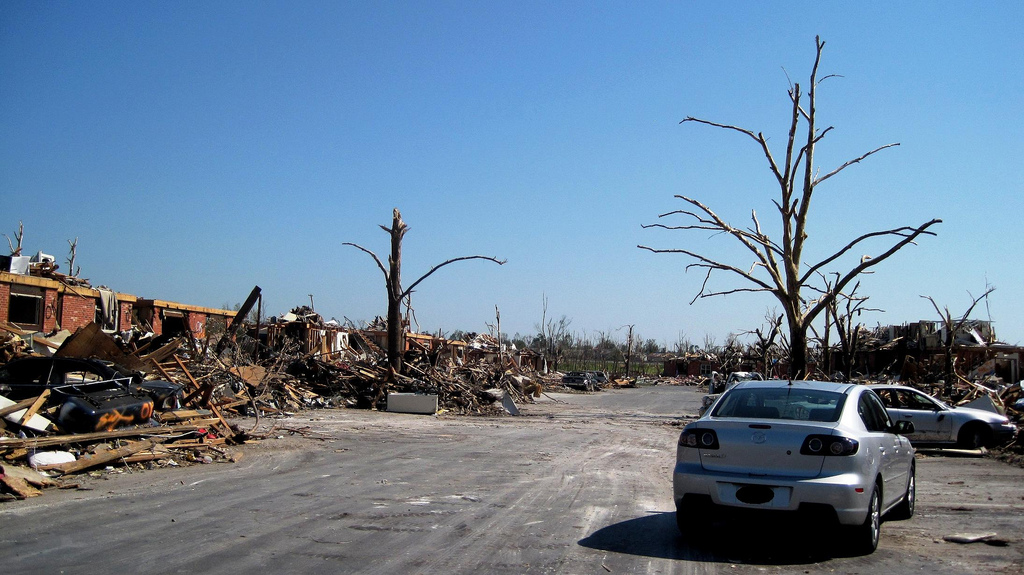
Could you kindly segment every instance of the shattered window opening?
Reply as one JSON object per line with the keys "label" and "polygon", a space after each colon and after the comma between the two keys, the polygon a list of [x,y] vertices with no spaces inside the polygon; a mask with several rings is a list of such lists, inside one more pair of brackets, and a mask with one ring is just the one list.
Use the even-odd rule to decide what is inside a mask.
{"label": "shattered window opening", "polygon": [[9,301],[9,321],[27,329],[42,330],[44,301],[42,289],[19,286],[12,286]]}

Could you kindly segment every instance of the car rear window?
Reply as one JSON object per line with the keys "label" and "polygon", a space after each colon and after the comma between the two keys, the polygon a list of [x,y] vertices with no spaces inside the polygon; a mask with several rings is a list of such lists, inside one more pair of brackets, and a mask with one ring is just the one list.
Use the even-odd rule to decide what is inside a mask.
{"label": "car rear window", "polygon": [[820,390],[787,387],[783,388],[747,388],[733,389],[724,396],[712,413],[712,417],[735,418],[783,419],[809,421],[832,422],[838,421],[846,395],[841,393]]}

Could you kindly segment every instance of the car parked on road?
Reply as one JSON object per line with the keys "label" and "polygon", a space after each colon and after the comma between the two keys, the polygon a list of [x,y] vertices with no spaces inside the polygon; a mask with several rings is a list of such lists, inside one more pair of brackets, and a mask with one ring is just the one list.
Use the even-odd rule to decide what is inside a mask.
{"label": "car parked on road", "polygon": [[588,391],[594,391],[597,387],[597,383],[589,372],[585,371],[574,371],[564,375],[562,379],[562,384],[567,387]]}
{"label": "car parked on road", "polygon": [[915,445],[954,446],[967,449],[975,449],[1005,444],[1015,437],[1018,428],[1008,418],[1000,414],[975,408],[950,406],[931,396],[911,387],[895,385],[877,384],[869,386],[883,401],[890,416],[897,421],[910,421],[914,423],[915,432],[911,439]]}
{"label": "car parked on road", "polygon": [[57,422],[64,430],[72,432],[86,432],[107,430],[122,426],[148,422],[155,409],[175,408],[182,386],[162,380],[144,381],[139,377],[124,374],[112,365],[93,359],[46,357],[26,357],[9,362],[0,369],[0,396],[17,401],[39,396],[48,389],[50,393],[45,406],[58,406]]}
{"label": "car parked on road", "polygon": [[673,477],[677,524],[684,536],[694,536],[706,523],[709,515],[721,511],[775,512],[802,515],[806,520],[838,525],[849,533],[838,539],[863,554],[873,552],[878,544],[883,515],[908,518],[914,514],[916,491],[914,449],[904,434],[914,432],[912,422],[892,422],[878,396],[865,386],[831,382],[770,380],[741,382],[725,392],[708,413],[685,426],[679,438]]}
{"label": "car parked on road", "polygon": [[703,415],[725,391],[742,381],[751,381],[764,379],[760,373],[756,372],[742,372],[731,372],[724,382],[718,380],[713,375],[709,388],[709,393],[702,398],[702,405],[698,412],[699,416]]}

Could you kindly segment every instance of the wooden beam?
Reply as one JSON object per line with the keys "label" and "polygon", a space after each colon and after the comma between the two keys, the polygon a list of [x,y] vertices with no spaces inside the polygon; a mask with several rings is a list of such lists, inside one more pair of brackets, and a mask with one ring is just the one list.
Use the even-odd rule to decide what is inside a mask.
{"label": "wooden beam", "polygon": [[157,441],[152,439],[148,439],[142,441],[134,442],[122,447],[95,454],[89,458],[83,458],[73,462],[59,464],[39,466],[38,469],[43,470],[52,470],[64,474],[74,473],[109,463],[130,455],[152,448],[157,445]]}
{"label": "wooden beam", "polygon": [[0,418],[4,417],[10,414],[29,407],[35,402],[37,398],[30,398],[0,409]]}
{"label": "wooden beam", "polygon": [[35,399],[31,405],[22,416],[18,423],[20,425],[25,425],[44,403],[48,398],[51,392],[51,389],[45,389],[41,395]]}
{"label": "wooden beam", "polygon": [[8,449],[48,447],[78,443],[85,443],[100,440],[130,437],[149,436],[165,439],[170,439],[169,434],[178,435],[196,430],[200,427],[196,425],[175,425],[169,426],[122,429],[112,431],[77,434],[69,434],[57,436],[24,439],[6,440],[0,441],[0,450]]}

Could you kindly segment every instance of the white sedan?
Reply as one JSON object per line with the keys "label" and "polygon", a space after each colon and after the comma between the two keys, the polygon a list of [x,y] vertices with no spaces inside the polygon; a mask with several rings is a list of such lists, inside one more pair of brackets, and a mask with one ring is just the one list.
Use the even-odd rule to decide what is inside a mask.
{"label": "white sedan", "polygon": [[882,399],[891,418],[897,421],[909,421],[914,423],[915,431],[911,439],[915,445],[954,445],[961,448],[974,449],[1007,443],[1017,434],[1017,428],[1007,417],[994,412],[966,407],[952,407],[916,389],[904,386],[878,384],[868,386]]}
{"label": "white sedan", "polygon": [[891,421],[879,397],[866,386],[829,382],[771,380],[742,382],[726,392],[702,418],[685,426],[679,438],[673,479],[678,527],[685,536],[694,536],[707,521],[707,514],[729,509],[802,514],[809,519],[844,527],[850,534],[845,540],[856,552],[871,553],[877,548],[883,515],[908,519],[914,512],[916,492],[914,449],[903,434],[913,432],[913,424]]}

